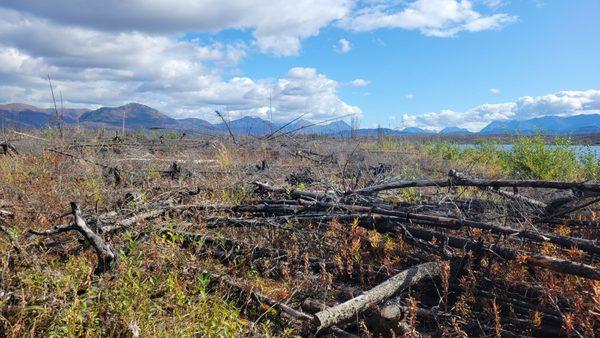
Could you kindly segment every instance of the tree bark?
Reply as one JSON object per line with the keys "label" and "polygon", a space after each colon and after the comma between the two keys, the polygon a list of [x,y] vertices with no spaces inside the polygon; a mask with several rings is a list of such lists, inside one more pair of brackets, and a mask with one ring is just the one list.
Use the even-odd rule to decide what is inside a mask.
{"label": "tree bark", "polygon": [[43,232],[39,232],[31,230],[29,232],[36,235],[49,236],[59,233],[74,230],[78,231],[92,246],[95,249],[98,259],[97,267],[95,273],[98,274],[111,270],[116,266],[117,260],[117,256],[111,246],[102,239],[99,235],[95,233],[88,227],[81,214],[81,210],[75,202],[71,202],[71,205],[73,220],[69,225],[63,226],[58,226]]}
{"label": "tree bark", "polygon": [[600,183],[590,182],[575,182],[555,181],[537,180],[491,179],[471,179],[460,177],[456,177],[456,172],[452,171],[448,174],[452,177],[450,179],[430,180],[398,181],[375,185],[352,191],[347,192],[347,194],[360,194],[367,195],[376,193],[381,191],[414,187],[438,187],[461,186],[484,187],[520,187],[541,188],[564,189],[574,189],[584,191],[600,192]]}
{"label": "tree bark", "polygon": [[415,266],[403,271],[377,286],[359,296],[337,305],[318,312],[314,316],[313,324],[317,333],[322,331],[332,326],[346,321],[351,319],[358,314],[375,305],[380,303],[401,291],[411,286],[428,277],[438,277],[442,273],[438,262],[430,262]]}

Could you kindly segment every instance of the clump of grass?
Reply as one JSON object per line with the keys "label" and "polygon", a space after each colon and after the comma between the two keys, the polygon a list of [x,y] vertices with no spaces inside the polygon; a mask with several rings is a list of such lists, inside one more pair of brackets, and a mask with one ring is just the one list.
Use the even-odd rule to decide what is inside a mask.
{"label": "clump of grass", "polygon": [[220,165],[224,167],[228,167],[231,163],[231,158],[230,153],[228,149],[224,144],[220,144],[220,145],[217,149],[217,153],[216,158]]}

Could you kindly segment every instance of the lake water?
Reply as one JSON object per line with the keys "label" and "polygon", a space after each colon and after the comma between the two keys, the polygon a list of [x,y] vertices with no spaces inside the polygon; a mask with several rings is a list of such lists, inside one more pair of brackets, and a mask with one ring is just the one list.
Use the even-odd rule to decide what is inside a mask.
{"label": "lake water", "polygon": [[[589,150],[593,151],[598,159],[600,159],[600,145],[587,146],[581,145],[575,145],[568,147],[575,151],[579,155],[586,154]],[[500,144],[496,146],[504,150],[511,150],[514,146],[511,144]],[[458,145],[461,149],[470,148],[474,148],[478,146],[475,144],[460,144]],[[555,147],[550,145],[547,147]]]}

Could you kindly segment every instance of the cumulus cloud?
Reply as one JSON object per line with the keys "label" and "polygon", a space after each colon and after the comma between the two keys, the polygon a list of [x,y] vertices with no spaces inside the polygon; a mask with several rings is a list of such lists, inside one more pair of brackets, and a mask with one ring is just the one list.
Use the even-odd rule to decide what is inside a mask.
{"label": "cumulus cloud", "polygon": [[355,79],[348,83],[349,86],[356,87],[365,87],[369,85],[370,83],[370,81],[363,79],[358,78],[360,79]]}
{"label": "cumulus cloud", "polygon": [[352,48],[351,42],[347,40],[342,38],[338,42],[334,47],[335,51],[341,54],[343,54],[349,52]]}
{"label": "cumulus cloud", "polygon": [[0,6],[46,18],[61,25],[84,27],[100,31],[129,32],[135,31],[153,34],[175,34],[189,31],[210,33],[228,29],[251,30],[261,50],[279,55],[294,55],[298,53],[302,39],[319,34],[320,29],[349,14],[354,1],[346,0],[297,0],[292,5],[286,0],[233,0],[229,1],[213,0],[155,0],[151,1],[133,0],[105,0],[101,1],[61,0],[49,1],[27,0],[4,0]]}
{"label": "cumulus cloud", "polygon": [[515,16],[501,13],[486,15],[475,10],[471,2],[467,0],[417,0],[406,4],[402,2],[398,6],[396,2],[374,1],[368,3],[350,16],[338,21],[339,26],[354,31],[361,32],[384,28],[398,28],[412,30],[418,30],[422,33],[429,36],[446,37],[453,36],[462,31],[475,32],[493,29],[498,29],[516,20]]}
{"label": "cumulus cloud", "polygon": [[256,79],[240,76],[228,79],[227,75],[248,52],[248,44],[240,42],[202,44],[200,40],[177,40],[161,34],[103,31],[84,27],[64,25],[45,19],[0,7],[0,67],[0,83],[11,85],[1,85],[0,102],[25,102],[46,106],[50,103],[46,75],[51,73],[57,90],[62,92],[68,105],[77,106],[118,105],[132,101],[148,104],[176,117],[212,117],[215,106],[222,106],[233,113],[263,116],[268,109],[270,95],[276,111],[274,118],[286,119],[308,111],[307,118],[319,119],[348,114],[360,114],[360,109],[341,101],[337,95],[338,83],[310,68],[294,68],[278,80]]}
{"label": "cumulus cloud", "polygon": [[489,91],[493,94],[499,94],[500,92],[500,90],[496,88],[490,88]]}
{"label": "cumulus cloud", "polygon": [[405,95],[405,99],[410,100],[412,100],[414,97],[415,96],[411,93]]}
{"label": "cumulus cloud", "polygon": [[535,97],[528,96],[520,97],[516,101],[494,104],[485,104],[474,107],[463,112],[459,112],[447,109],[418,115],[410,115],[406,114],[401,117],[401,123],[402,127],[413,126],[439,130],[446,126],[458,126],[466,128],[472,131],[478,131],[494,120],[525,119],[543,116],[552,115],[567,116],[581,114],[600,113],[600,90],[588,90],[586,91],[561,91],[556,93]]}
{"label": "cumulus cloud", "polygon": [[[367,1],[349,0],[296,0],[291,6],[288,0],[233,0],[229,1],[213,0],[156,0],[152,1],[132,0],[106,0],[102,1],[62,0],[47,1],[31,0],[3,0],[0,6],[47,19],[59,25],[82,27],[99,31],[122,32],[139,32],[151,34],[171,35],[189,32],[212,33],[230,29],[251,31],[257,46],[261,51],[283,56],[299,54],[302,40],[319,34],[320,30],[333,24],[355,31],[368,31],[380,28],[416,29],[427,35],[440,36],[451,36],[461,31],[478,31],[499,28],[514,21],[516,17],[503,13],[485,15],[476,11],[469,0],[417,0],[410,2],[390,0]],[[486,0],[483,7],[497,7],[501,2],[497,0]],[[341,39],[339,43],[342,51],[351,47],[347,40]]]}
{"label": "cumulus cloud", "polygon": [[[51,73],[57,89],[61,91],[70,106],[117,105],[132,101],[144,102],[176,117],[195,116],[209,118],[215,106],[223,106],[233,114],[251,114],[262,116],[267,112],[270,95],[277,115],[283,120],[306,111],[312,119],[328,118],[348,114],[361,114],[360,109],[341,100],[337,92],[342,85],[361,87],[368,85],[368,81],[361,79],[341,84],[311,68],[293,68],[273,79],[260,79],[244,76],[243,70],[237,68],[246,56],[257,51],[282,56],[299,54],[303,40],[318,35],[323,28],[357,23],[356,30],[372,30],[380,26],[367,24],[374,16],[381,15],[384,23],[396,22],[395,16],[399,15],[410,24],[390,24],[385,26],[417,30],[429,35],[436,35],[435,30],[446,33],[456,29],[473,31],[499,27],[509,16],[501,18],[476,12],[468,1],[419,0],[400,3],[394,0],[361,1],[355,0],[297,0],[291,5],[287,0],[200,0],[196,1],[182,0],[108,0],[104,1],[80,0],[2,0],[0,7],[0,101],[25,102],[42,105],[50,104],[46,76]],[[220,41],[216,33],[229,30],[241,32],[239,41]],[[337,45],[341,53],[352,49],[350,41],[341,38]],[[190,40],[187,36],[201,36]]]}

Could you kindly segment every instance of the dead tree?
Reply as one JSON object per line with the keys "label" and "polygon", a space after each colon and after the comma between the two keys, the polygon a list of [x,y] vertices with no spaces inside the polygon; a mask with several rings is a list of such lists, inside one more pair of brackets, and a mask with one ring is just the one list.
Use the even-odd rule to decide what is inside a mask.
{"label": "dead tree", "polygon": [[111,270],[116,266],[118,258],[114,249],[97,234],[90,229],[83,218],[79,207],[75,202],[71,202],[71,214],[73,218],[72,222],[68,225],[56,226],[54,228],[41,232],[30,230],[28,231],[34,235],[47,236],[51,236],[60,233],[74,230],[80,233],[91,246],[95,249],[98,259],[97,267],[94,273],[99,274]]}
{"label": "dead tree", "polygon": [[396,181],[375,185],[352,191],[347,192],[347,194],[357,194],[368,195],[383,191],[390,190],[414,187],[443,187],[458,186],[481,187],[490,187],[494,188],[501,187],[516,187],[543,188],[600,192],[600,183],[592,182],[575,182],[536,180],[496,179],[469,179],[461,177],[456,177],[456,171],[450,171],[449,175],[451,179],[425,180],[401,181]]}
{"label": "dead tree", "polygon": [[367,309],[388,299],[394,295],[426,278],[439,277],[441,273],[440,265],[436,262],[429,262],[409,268],[392,277],[383,283],[360,295],[345,302],[318,312],[314,316],[313,324],[317,333],[330,327],[351,319]]}
{"label": "dead tree", "polygon": [[[58,127],[61,140],[64,140],[64,138],[62,126],[62,118],[61,114],[58,110],[54,93],[54,91],[50,76],[48,73],[48,79],[54,105],[55,115],[55,121]],[[61,97],[62,99],[62,95],[61,93]]]}
{"label": "dead tree", "polygon": [[0,154],[4,155],[8,155],[12,156],[17,155],[19,154],[17,150],[12,144],[5,142],[1,143],[0,144]]}
{"label": "dead tree", "polygon": [[237,142],[233,132],[232,131],[229,125],[229,124],[225,118],[222,114],[222,113],[217,110],[215,110],[215,112],[221,120],[222,120],[226,127],[230,136],[231,137],[234,144],[237,144]]}

